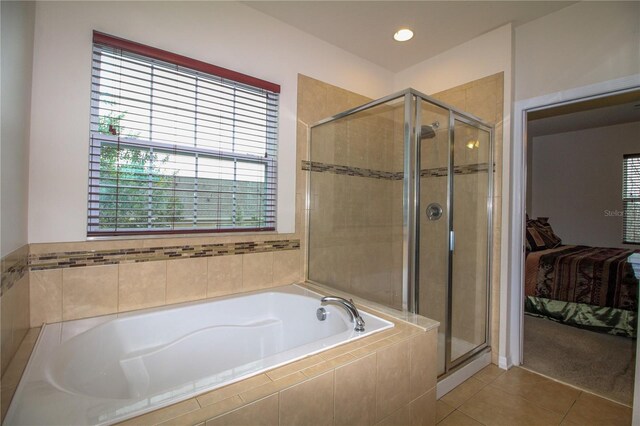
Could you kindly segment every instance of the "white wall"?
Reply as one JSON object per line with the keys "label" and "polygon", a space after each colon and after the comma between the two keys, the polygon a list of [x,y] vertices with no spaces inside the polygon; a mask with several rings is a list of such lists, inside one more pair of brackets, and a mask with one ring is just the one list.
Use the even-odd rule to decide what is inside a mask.
{"label": "white wall", "polygon": [[458,46],[397,73],[394,78],[394,89],[398,91],[410,87],[427,94],[432,94],[501,72],[505,71],[505,89],[511,88],[511,68],[512,54],[511,50],[512,38],[512,28],[510,23],[499,28],[482,35]]}
{"label": "white wall", "polygon": [[518,27],[515,31],[515,100],[521,100],[640,73],[640,1],[583,1]]}
{"label": "white wall", "polygon": [[526,187],[523,163],[526,159],[523,118],[525,110],[543,107],[558,102],[568,101],[613,90],[625,89],[633,86],[640,76],[640,2],[598,2],[582,1],[516,28],[514,45],[515,65],[515,80],[513,134],[511,174],[507,175],[511,183],[510,222],[503,225],[503,233],[509,237],[504,247],[508,250],[509,280],[504,291],[509,293],[507,303],[500,308],[508,310],[508,362],[519,364],[522,360],[521,345],[522,316],[521,289],[524,272],[522,256],[524,205],[523,195]]}
{"label": "white wall", "polygon": [[605,247],[625,247],[622,243],[622,216],[608,216],[605,211],[622,211],[622,154],[640,153],[640,122],[630,123],[538,137],[533,138],[533,151],[532,208],[529,216],[538,217],[549,217],[554,230],[562,239],[564,244],[575,244]]}
{"label": "white wall", "polygon": [[301,73],[373,98],[383,96],[392,90],[392,73],[364,60],[236,2],[38,2],[36,8],[35,53],[34,58],[29,195],[29,243],[77,241],[86,239],[86,233],[91,47],[92,29],[188,56],[280,84],[282,88],[280,105],[278,193],[278,232],[293,232],[295,220],[295,170],[297,74]]}
{"label": "white wall", "polygon": [[3,2],[1,4],[1,91],[2,95],[0,148],[1,152],[1,220],[1,241],[0,258],[27,243],[28,177],[28,167],[31,85],[33,53],[33,34],[35,10],[35,4],[31,2]]}

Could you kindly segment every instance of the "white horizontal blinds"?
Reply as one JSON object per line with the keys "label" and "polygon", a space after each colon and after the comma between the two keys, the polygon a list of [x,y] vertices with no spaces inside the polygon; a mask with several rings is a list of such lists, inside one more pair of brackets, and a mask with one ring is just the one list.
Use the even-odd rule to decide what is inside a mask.
{"label": "white horizontal blinds", "polygon": [[624,155],[623,162],[623,203],[624,207],[623,224],[623,243],[640,244],[640,154]]}
{"label": "white horizontal blinds", "polygon": [[278,93],[98,43],[94,43],[93,54],[90,175],[88,229],[89,235],[121,235],[145,233],[171,233],[275,229],[276,205],[276,156]]}

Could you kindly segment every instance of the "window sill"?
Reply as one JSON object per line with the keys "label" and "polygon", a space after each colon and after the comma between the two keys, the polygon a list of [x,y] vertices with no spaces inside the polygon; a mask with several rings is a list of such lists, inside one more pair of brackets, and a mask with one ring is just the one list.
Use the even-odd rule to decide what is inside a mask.
{"label": "window sill", "polygon": [[222,232],[200,233],[168,234],[133,235],[109,236],[94,236],[86,237],[86,241],[106,241],[129,240],[139,240],[162,239],[209,238],[235,237],[254,236],[277,235],[290,235],[293,233],[281,233],[277,231],[254,231],[252,232]]}

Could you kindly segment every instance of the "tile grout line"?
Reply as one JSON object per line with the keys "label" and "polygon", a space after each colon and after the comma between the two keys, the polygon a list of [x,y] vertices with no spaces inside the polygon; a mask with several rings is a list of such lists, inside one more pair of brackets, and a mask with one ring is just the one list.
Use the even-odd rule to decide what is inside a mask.
{"label": "tile grout line", "polygon": [[[497,385],[493,385],[497,390],[505,394],[515,397],[519,398],[530,403],[538,409],[541,410],[560,415],[558,412],[545,407],[540,406],[536,401],[532,400],[521,395],[510,392],[503,388]],[[571,407],[576,402],[580,394],[579,393],[577,398],[572,402]],[[544,378],[547,379],[544,375],[539,375]],[[563,383],[555,381],[558,383],[563,384]],[[517,368],[519,367],[514,367]],[[524,370],[527,371],[529,370]]]}
{"label": "tile grout line", "polygon": [[[458,407],[456,407],[454,411],[458,411],[462,414],[467,416],[480,423],[484,425],[485,424],[481,422],[477,419],[461,410],[460,409],[462,406],[468,402],[477,395],[488,386],[491,384],[487,383],[479,379],[475,378],[475,380],[479,381],[483,386],[474,393],[468,398],[461,403]],[[470,379],[475,377],[475,373],[474,376],[471,376]]]}
{"label": "tile grout line", "polygon": [[558,379],[551,377],[522,366],[515,367],[520,368],[530,373],[535,374],[552,381],[569,387],[574,389],[580,392],[592,395],[596,397],[601,398],[615,404],[623,406],[628,408],[632,408],[632,406],[623,403],[612,399],[608,397],[601,395],[587,389],[584,389],[572,384],[558,380]]}
{"label": "tile grout line", "polygon": [[578,398],[579,399],[583,392],[581,391],[578,395],[578,397],[574,400],[569,408],[562,418],[559,424],[560,425],[562,424],[567,417],[573,407],[577,402]]}
{"label": "tile grout line", "polygon": [[332,424],[335,424],[336,420],[336,406],[335,402],[336,398],[336,386],[337,388],[336,379],[336,372],[337,368],[333,368],[333,394],[332,403],[333,407],[332,414]]}

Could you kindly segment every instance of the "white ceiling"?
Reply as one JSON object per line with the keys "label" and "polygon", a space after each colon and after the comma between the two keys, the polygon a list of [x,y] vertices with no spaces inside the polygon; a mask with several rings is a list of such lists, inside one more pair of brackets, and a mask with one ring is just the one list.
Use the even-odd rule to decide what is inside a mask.
{"label": "white ceiling", "polygon": [[[394,72],[398,72],[508,23],[518,26],[568,6],[576,1],[246,1],[242,3]],[[402,43],[395,42],[391,36],[401,27],[411,28],[416,33],[412,40]]]}

